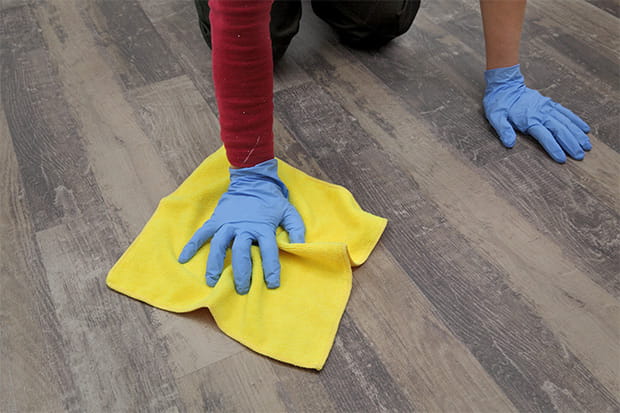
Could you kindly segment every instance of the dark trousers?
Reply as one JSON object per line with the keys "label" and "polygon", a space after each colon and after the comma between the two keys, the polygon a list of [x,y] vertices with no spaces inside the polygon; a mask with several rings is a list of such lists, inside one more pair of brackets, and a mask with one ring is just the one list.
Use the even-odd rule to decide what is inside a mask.
{"label": "dark trousers", "polygon": [[[317,15],[334,29],[343,43],[356,48],[377,48],[384,45],[394,38],[406,32],[411,26],[420,5],[420,0],[366,0],[354,1],[332,0],[312,0],[312,9]],[[274,0],[271,12],[270,28],[274,60],[278,60],[284,54],[292,39],[298,33],[302,10],[301,0]],[[208,0],[194,0],[198,13],[201,32],[209,47],[211,47],[209,12]]]}

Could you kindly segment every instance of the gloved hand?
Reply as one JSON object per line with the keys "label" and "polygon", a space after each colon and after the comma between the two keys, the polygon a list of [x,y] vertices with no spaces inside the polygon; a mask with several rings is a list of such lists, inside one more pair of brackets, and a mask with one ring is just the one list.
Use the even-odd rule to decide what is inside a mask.
{"label": "gloved hand", "polygon": [[566,161],[565,151],[574,159],[581,160],[584,156],[584,150],[589,151],[592,146],[586,134],[590,129],[588,125],[576,115],[556,102],[525,86],[523,77],[520,71],[520,64],[510,67],[487,70],[485,73],[486,87],[483,103],[487,118],[498,134],[503,144],[508,148],[513,147],[516,141],[516,134],[513,128],[532,136],[540,143],[551,157],[557,162],[562,163]]}
{"label": "gloved hand", "polygon": [[210,219],[206,221],[185,246],[178,259],[181,264],[191,259],[199,249],[212,237],[206,272],[206,284],[212,287],[217,283],[223,270],[224,260],[228,246],[232,242],[232,264],[236,291],[240,294],[247,294],[250,287],[252,266],[250,248],[254,241],[258,242],[262,260],[264,277],[267,287],[272,289],[280,286],[280,266],[275,234],[277,227],[281,225],[288,233],[290,243],[303,243],[305,239],[305,228],[301,216],[288,200],[288,190],[277,174],[277,159],[272,159],[249,168],[230,169],[230,184],[226,193],[222,195]]}

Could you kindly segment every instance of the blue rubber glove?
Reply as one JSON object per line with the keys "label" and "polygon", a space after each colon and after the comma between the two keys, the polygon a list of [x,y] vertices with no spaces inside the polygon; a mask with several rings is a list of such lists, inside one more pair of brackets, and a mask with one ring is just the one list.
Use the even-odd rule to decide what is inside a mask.
{"label": "blue rubber glove", "polygon": [[520,64],[510,67],[487,70],[485,73],[486,87],[483,103],[487,118],[498,134],[505,147],[511,148],[515,145],[516,137],[515,128],[521,132],[533,136],[556,162],[563,163],[567,160],[565,152],[577,161],[583,159],[584,151],[589,151],[592,146],[586,134],[590,131],[589,126],[576,115],[556,102],[525,86],[523,77],[520,71]]}
{"label": "blue rubber glove", "polygon": [[180,263],[185,263],[193,257],[199,248],[212,238],[206,272],[206,284],[214,287],[221,275],[227,250],[232,241],[232,264],[236,291],[240,294],[247,294],[250,287],[252,266],[250,249],[253,242],[258,242],[262,260],[264,277],[267,287],[272,289],[280,286],[280,266],[275,234],[278,226],[282,225],[288,233],[290,243],[303,243],[305,238],[305,226],[298,212],[288,200],[288,190],[277,174],[277,159],[272,159],[251,167],[230,170],[230,184],[226,193],[222,195],[210,219],[206,221],[185,246],[178,259]]}

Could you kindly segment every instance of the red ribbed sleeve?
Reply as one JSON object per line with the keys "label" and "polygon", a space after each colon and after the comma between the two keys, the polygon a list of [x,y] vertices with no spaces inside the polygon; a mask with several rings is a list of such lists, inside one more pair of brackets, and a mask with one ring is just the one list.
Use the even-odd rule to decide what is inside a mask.
{"label": "red ribbed sleeve", "polygon": [[274,157],[273,140],[273,65],[269,25],[272,0],[209,0],[210,12],[212,51],[212,70],[222,138],[229,162],[236,167],[250,167]]}

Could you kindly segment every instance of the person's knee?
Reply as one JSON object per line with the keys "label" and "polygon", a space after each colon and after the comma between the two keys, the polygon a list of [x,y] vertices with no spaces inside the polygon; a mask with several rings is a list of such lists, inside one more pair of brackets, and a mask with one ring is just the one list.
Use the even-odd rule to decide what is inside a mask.
{"label": "person's knee", "polygon": [[419,8],[420,4],[420,0],[403,0],[391,1],[381,1],[375,12],[370,15],[368,20],[355,30],[342,33],[341,38],[343,42],[355,47],[364,48],[374,48],[382,46],[386,44],[395,38],[407,32],[411,26]]}
{"label": "person's knee", "polygon": [[273,5],[271,10],[270,33],[272,41],[272,47],[274,62],[279,60],[284,54],[297,32],[298,34],[302,11],[301,1],[295,0],[276,0]]}
{"label": "person's knee", "polygon": [[209,11],[208,0],[194,0],[195,6],[197,11],[199,23],[199,27],[202,35],[209,48],[211,48],[210,24],[209,17]]}
{"label": "person's knee", "polygon": [[407,32],[411,26],[420,6],[420,0],[382,0],[354,2],[353,1],[339,2],[315,0],[312,4],[315,13],[333,27],[342,42],[351,46],[359,48],[376,48],[384,45],[393,39]]}

